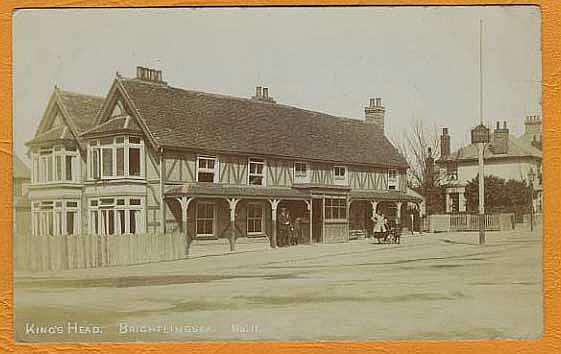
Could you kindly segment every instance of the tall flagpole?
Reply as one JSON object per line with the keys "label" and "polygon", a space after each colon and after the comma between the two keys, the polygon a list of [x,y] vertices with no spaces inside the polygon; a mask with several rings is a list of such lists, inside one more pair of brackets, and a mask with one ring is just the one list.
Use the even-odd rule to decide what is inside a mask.
{"label": "tall flagpole", "polygon": [[[484,147],[485,143],[479,141],[478,145],[479,183],[479,244],[481,245],[485,244],[485,221],[484,198]],[[479,65],[480,73],[480,125],[483,126],[484,125],[483,120],[483,47],[483,20],[480,20],[480,61]]]}

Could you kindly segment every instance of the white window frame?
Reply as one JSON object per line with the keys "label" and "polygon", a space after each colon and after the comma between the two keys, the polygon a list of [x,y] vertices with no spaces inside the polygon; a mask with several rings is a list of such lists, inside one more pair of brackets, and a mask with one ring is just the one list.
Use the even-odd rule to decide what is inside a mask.
{"label": "white window frame", "polygon": [[[342,185],[346,185],[347,183],[348,170],[346,166],[345,166],[338,165],[333,167],[333,179],[335,184]],[[345,175],[342,176],[337,174],[338,169],[344,170],[343,174]]]}
{"label": "white window frame", "polygon": [[[91,235],[107,235],[111,236],[124,235],[132,235],[131,230],[130,219],[131,211],[139,215],[136,219],[136,229],[134,235],[138,234],[142,234],[146,232],[145,226],[144,197],[140,196],[105,196],[97,198],[88,198],[88,233]],[[107,225],[104,225],[104,221],[103,213],[109,215],[109,211],[112,211],[114,234],[108,234]],[[121,232],[122,224],[119,216],[123,213],[125,223],[124,228],[124,232]],[[132,200],[138,200],[140,204],[131,204]],[[113,200],[109,203],[102,203],[102,200]],[[95,223],[95,215],[97,215],[97,226]]]}
{"label": "white window frame", "polygon": [[[198,155],[197,157],[196,174],[196,181],[199,182],[199,173],[212,173],[213,175],[213,182],[211,183],[217,183],[219,180],[219,175],[218,160],[215,156],[203,155]],[[210,160],[214,162],[214,166],[212,169],[206,168],[201,168],[200,165],[200,161],[208,161]],[[208,182],[206,183],[210,183],[212,182]]]}
{"label": "white window frame", "polygon": [[398,190],[399,181],[399,177],[397,169],[388,169],[387,174],[387,179],[388,181],[387,186],[388,190]]}
{"label": "white window frame", "polygon": [[[310,170],[309,163],[301,161],[296,161],[293,166],[294,170],[294,182],[297,183],[305,183],[309,182],[310,178]],[[306,168],[305,169],[304,173],[300,172],[297,171],[297,165],[303,166]]]}
{"label": "white window frame", "polygon": [[[96,139],[92,139],[88,142],[87,165],[87,172],[88,180],[101,180],[124,179],[143,179],[145,175],[145,156],[144,139],[137,136],[124,136],[116,136]],[[140,158],[139,175],[130,175],[130,149],[137,148],[140,150]],[[112,175],[104,175],[103,166],[104,158],[103,149],[111,149],[112,169]],[[117,175],[117,151],[120,147],[124,149],[123,164],[123,175]],[[97,151],[98,160],[96,165],[98,174],[94,177],[94,165],[93,156],[95,151]],[[101,141],[107,139],[112,139],[111,143],[101,144]],[[134,138],[139,139],[140,143],[133,143],[130,138]],[[118,139],[123,139],[123,142],[118,142]]]}
{"label": "white window frame", "polygon": [[[262,186],[266,186],[266,182],[267,178],[266,173],[266,159],[251,158],[249,159],[248,160],[248,179],[247,181],[248,185]],[[262,165],[262,172],[261,174],[257,173],[251,173],[251,165],[254,164]],[[260,184],[252,184],[251,182],[251,178],[254,177],[262,177],[261,181],[263,182]]]}
{"label": "white window frame", "polygon": [[[264,234],[265,227],[265,223],[264,221],[265,217],[263,204],[259,203],[248,203],[247,205],[246,226],[246,231],[248,235],[260,235]],[[259,218],[261,231],[251,231],[249,230],[250,220],[254,220],[255,221],[259,219],[255,218],[250,218],[249,212],[250,208],[257,208],[261,210],[261,217]]]}
{"label": "white window frame", "polygon": [[[76,145],[72,148],[63,144],[58,144],[47,147],[43,147],[31,153],[32,163],[32,185],[41,184],[80,183],[80,164],[79,166],[80,155]],[[72,178],[69,180],[66,179],[66,158],[71,156],[71,166]],[[61,163],[61,169],[60,174],[57,173],[57,158]],[[52,175],[49,180],[49,165],[50,163]]]}
{"label": "white window frame", "polygon": [[[324,199],[324,203],[325,223],[339,223],[346,222],[349,217],[349,210],[346,198],[344,197],[329,196]],[[340,210],[341,209],[341,205],[328,205],[328,201],[337,201],[338,204],[342,203],[345,211],[345,218],[334,218],[330,216],[328,218],[328,211],[327,213],[328,208]],[[339,210],[337,213],[339,214]]]}
{"label": "white window frame", "polygon": [[[81,216],[80,199],[60,199],[50,200],[35,200],[32,202],[31,209],[32,216],[31,221],[32,236],[59,236],[68,235],[67,230],[67,212],[75,212],[74,221],[74,227],[76,231],[72,236],[81,234]],[[52,235],[47,231],[52,220]],[[67,205],[69,203],[76,203],[76,207]]]}
{"label": "white window frame", "polygon": [[[196,237],[215,237],[216,233],[216,206],[214,202],[208,201],[198,201],[196,207],[195,227],[195,231]],[[212,217],[212,232],[211,234],[205,233],[199,233],[198,226],[199,219],[204,220],[210,220],[207,218],[200,218],[199,215],[199,206],[201,205],[211,205],[213,214]]]}

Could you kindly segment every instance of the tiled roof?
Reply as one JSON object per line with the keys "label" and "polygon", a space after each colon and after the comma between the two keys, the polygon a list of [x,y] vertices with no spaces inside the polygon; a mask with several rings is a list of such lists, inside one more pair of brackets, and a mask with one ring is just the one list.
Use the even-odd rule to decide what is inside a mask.
{"label": "tiled roof", "polygon": [[104,102],[104,98],[95,96],[81,94],[62,90],[58,90],[59,96],[66,110],[70,115],[73,122],[78,132],[78,134],[94,126],[97,114]]}
{"label": "tiled roof", "polygon": [[[494,134],[490,133],[490,143],[486,148],[484,152],[484,158],[487,159],[511,157],[531,157],[542,158],[542,152],[534,147],[528,144],[522,140],[511,135],[508,138],[508,149],[507,153],[501,154],[497,154],[493,153],[492,148],[490,148],[494,141]],[[461,148],[449,156],[448,160],[467,160],[478,159],[478,146],[475,144],[471,144]]]}
{"label": "tiled roof", "polygon": [[16,155],[14,153],[13,158],[13,178],[31,178],[30,168]]}
{"label": "tiled roof", "polygon": [[141,130],[137,123],[135,119],[129,116],[123,116],[121,117],[113,118],[103,123],[84,132],[83,135],[92,135],[104,133],[115,132],[119,131],[120,132],[124,131],[141,132]]}
{"label": "tiled roof", "polygon": [[67,126],[60,126],[49,130],[37,135],[31,140],[26,143],[26,145],[40,144],[45,143],[66,140],[74,141],[74,138]]}
{"label": "tiled roof", "polygon": [[149,83],[134,79],[119,79],[121,84],[157,145],[170,147],[214,151],[236,152],[248,154],[257,154],[313,160],[403,167],[407,167],[407,163],[379,129],[360,120],[342,118],[279,104],[266,103],[253,100],[180,89],[161,84]]}

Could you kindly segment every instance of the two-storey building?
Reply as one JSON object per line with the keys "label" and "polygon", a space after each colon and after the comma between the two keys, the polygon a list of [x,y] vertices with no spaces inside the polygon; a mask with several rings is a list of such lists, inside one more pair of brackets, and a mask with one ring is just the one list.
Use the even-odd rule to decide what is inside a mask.
{"label": "two-storey building", "polygon": [[[406,193],[406,162],[384,135],[384,109],[380,99],[371,99],[364,120],[342,118],[276,103],[265,88],[258,87],[253,98],[241,98],[175,88],[163,81],[161,71],[138,67],[136,78],[130,79],[117,75],[105,99],[71,94],[55,89],[36,137],[29,144],[34,163],[32,192],[35,234],[68,234],[80,231],[90,234],[125,234],[183,232],[189,239],[228,238],[233,249],[237,237],[269,237],[275,247],[277,212],[284,207],[300,220],[310,240],[329,242],[347,240],[349,228],[368,230],[373,211],[383,212],[398,221],[407,203],[420,201]],[[79,112],[66,106],[79,96],[84,107]]]}

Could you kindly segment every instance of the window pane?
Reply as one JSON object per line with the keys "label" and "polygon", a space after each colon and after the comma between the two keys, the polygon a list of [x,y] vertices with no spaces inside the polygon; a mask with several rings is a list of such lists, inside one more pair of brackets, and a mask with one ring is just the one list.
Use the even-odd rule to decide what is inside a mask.
{"label": "window pane", "polygon": [[129,204],[132,205],[141,205],[141,200],[139,199],[130,199],[130,200]]}
{"label": "window pane", "polygon": [[114,212],[113,210],[109,210],[107,211],[108,219],[108,229],[107,227],[109,236],[110,235],[113,235],[115,232],[114,216]]}
{"label": "window pane", "polygon": [[66,215],[66,230],[68,235],[73,235],[75,234],[74,225],[74,220],[75,212],[67,212]]}
{"label": "window pane", "polygon": [[58,155],[60,156],[56,156],[56,170],[55,179],[59,181],[60,180],[62,180],[62,156]]}
{"label": "window pane", "polygon": [[119,176],[124,176],[124,149],[123,147],[119,147],[116,151],[116,162],[117,168],[116,175]]}
{"label": "window pane", "polygon": [[47,159],[47,181],[52,181],[53,179],[53,161],[51,157],[49,156]]}
{"label": "window pane", "polygon": [[214,180],[214,173],[200,172],[198,174],[198,181],[201,182],[213,182]]}
{"label": "window pane", "polygon": [[140,138],[136,137],[129,137],[129,143],[134,144],[140,144],[141,141]]}
{"label": "window pane", "polygon": [[120,223],[120,234],[125,234],[125,210],[117,210]]}
{"label": "window pane", "polygon": [[130,233],[135,234],[137,229],[136,224],[136,214],[140,212],[136,210],[130,210],[129,215],[129,221],[130,227],[129,225]]}
{"label": "window pane", "polygon": [[110,148],[103,148],[102,151],[103,157],[102,155],[103,167],[103,175],[106,176],[113,176],[113,150]]}
{"label": "window pane", "polygon": [[99,177],[99,172],[98,168],[99,164],[99,150],[97,149],[93,149],[92,152],[92,164],[91,169],[92,173],[92,177],[97,178]]}
{"label": "window pane", "polygon": [[65,158],[66,166],[65,171],[66,169],[66,180],[71,181],[73,178],[72,169],[72,165],[74,157],[72,156],[66,156]]}
{"label": "window pane", "polygon": [[140,164],[141,166],[140,157],[140,149],[138,148],[129,148],[129,175],[134,176],[140,176]]}

